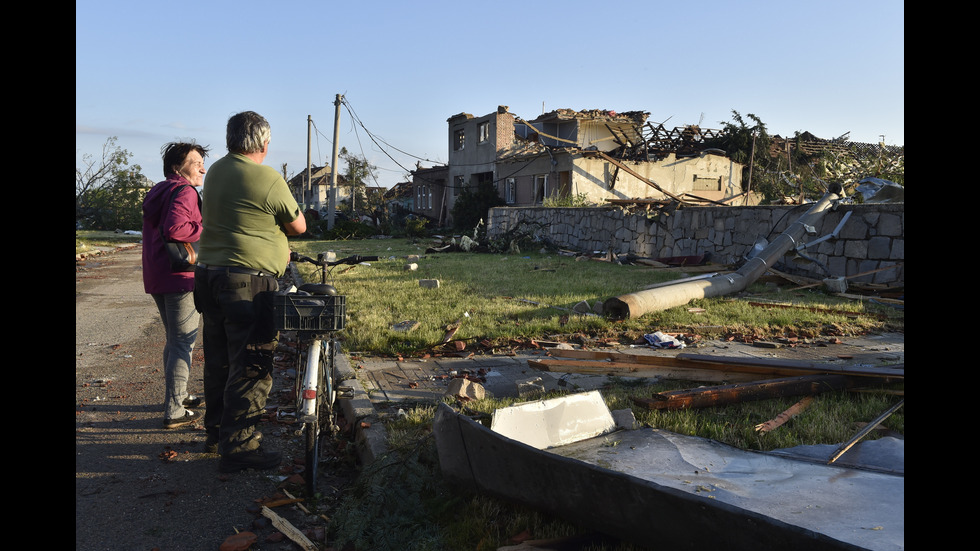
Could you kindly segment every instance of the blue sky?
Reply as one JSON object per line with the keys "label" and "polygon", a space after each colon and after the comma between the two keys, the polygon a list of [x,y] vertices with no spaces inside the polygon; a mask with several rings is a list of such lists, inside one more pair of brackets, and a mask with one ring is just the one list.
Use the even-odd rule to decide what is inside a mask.
{"label": "blue sky", "polygon": [[342,93],[357,119],[342,106],[338,143],[379,167],[376,184],[388,187],[406,179],[407,170],[446,163],[448,156],[447,118],[462,112],[482,117],[504,104],[525,120],[558,108],[650,112],[649,120],[670,127],[696,124],[715,129],[732,120],[732,112],[757,115],[772,133],[790,137],[799,130],[830,139],[849,132],[852,141],[904,145],[904,2],[883,0],[759,1],[661,1],[499,0],[492,2],[362,0],[358,2],[217,0],[152,2],[76,0],[76,168],[84,154],[99,155],[107,138],[114,135],[152,181],[162,180],[160,147],[171,140],[193,139],[212,148],[207,164],[225,154],[224,128],[230,114],[253,109],[271,121],[272,139],[266,164],[279,169],[286,162],[290,174],[306,169],[308,117],[314,122],[311,150],[313,165],[331,162],[335,96]]}

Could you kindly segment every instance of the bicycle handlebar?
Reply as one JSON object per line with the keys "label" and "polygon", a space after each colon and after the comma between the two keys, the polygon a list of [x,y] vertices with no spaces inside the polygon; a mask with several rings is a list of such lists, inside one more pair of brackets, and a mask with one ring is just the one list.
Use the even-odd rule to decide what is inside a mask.
{"label": "bicycle handlebar", "polygon": [[363,262],[377,261],[379,257],[375,255],[354,255],[333,261],[327,261],[322,258],[322,253],[317,260],[294,252],[290,252],[290,261],[295,262],[307,262],[315,265],[327,267],[342,265],[354,265]]}

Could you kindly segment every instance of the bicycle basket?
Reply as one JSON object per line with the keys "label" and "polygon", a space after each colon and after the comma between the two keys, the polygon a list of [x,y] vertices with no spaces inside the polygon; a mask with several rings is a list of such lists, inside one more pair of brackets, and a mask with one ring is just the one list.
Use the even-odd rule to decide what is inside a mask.
{"label": "bicycle basket", "polygon": [[345,297],[341,295],[333,296],[283,294],[274,296],[273,303],[276,329],[282,331],[341,331],[345,325]]}

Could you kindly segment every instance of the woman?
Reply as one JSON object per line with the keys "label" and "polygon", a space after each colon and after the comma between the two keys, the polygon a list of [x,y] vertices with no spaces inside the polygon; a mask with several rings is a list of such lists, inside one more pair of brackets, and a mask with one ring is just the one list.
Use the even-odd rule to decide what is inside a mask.
{"label": "woman", "polygon": [[166,342],[163,353],[165,379],[164,428],[178,428],[195,422],[202,417],[190,409],[200,405],[201,399],[188,394],[187,388],[192,352],[198,334],[199,317],[193,301],[194,272],[172,272],[169,257],[165,249],[164,241],[197,242],[203,229],[197,187],[202,186],[205,172],[204,161],[209,149],[195,143],[173,142],[165,145],[162,150],[165,180],[155,185],[147,194],[143,202],[142,259],[144,290],[155,300],[166,331]]}

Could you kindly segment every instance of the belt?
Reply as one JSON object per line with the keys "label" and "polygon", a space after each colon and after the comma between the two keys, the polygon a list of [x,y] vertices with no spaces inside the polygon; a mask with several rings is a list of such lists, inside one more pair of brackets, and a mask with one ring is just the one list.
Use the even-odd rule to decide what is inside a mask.
{"label": "belt", "polygon": [[276,274],[239,266],[216,266],[208,265],[198,262],[197,267],[213,271],[223,271],[233,273],[246,274],[256,276],[263,276],[276,277]]}

